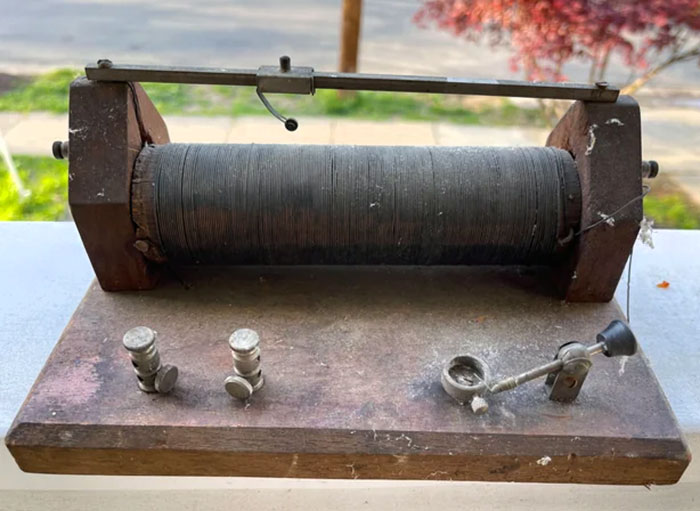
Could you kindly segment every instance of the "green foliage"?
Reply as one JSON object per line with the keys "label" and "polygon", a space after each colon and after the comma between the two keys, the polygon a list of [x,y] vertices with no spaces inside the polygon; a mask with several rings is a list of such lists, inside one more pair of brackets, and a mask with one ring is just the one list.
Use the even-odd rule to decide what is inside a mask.
{"label": "green foliage", "polygon": [[[464,98],[455,96],[363,91],[340,96],[336,90],[318,90],[314,96],[283,95],[279,94],[270,95],[271,103],[284,114],[297,117],[312,116],[327,116],[378,120],[399,119],[429,121],[447,121],[461,124],[520,125],[543,125],[537,110],[519,108],[507,99],[497,100],[475,106],[466,106]],[[217,116],[269,115],[252,88],[155,83],[144,84],[145,89],[159,111],[167,115],[194,115]],[[68,108],[68,93],[70,82],[82,73],[77,70],[65,69],[38,76],[30,82],[21,85],[0,96],[0,111],[48,111],[56,113],[66,113]]]}
{"label": "green foliage", "polygon": [[67,196],[68,174],[66,162],[46,157],[15,156],[13,160],[20,176],[31,193],[28,197],[21,199],[14,185],[4,164],[0,161],[0,221],[15,220],[68,220]]}
{"label": "green foliage", "polygon": [[648,195],[644,200],[644,213],[649,218],[653,218],[655,227],[683,229],[700,229],[700,212],[699,208],[691,203],[682,194],[676,193],[658,196]]}
{"label": "green foliage", "polygon": [[63,69],[38,76],[31,83],[24,84],[0,96],[0,111],[14,111],[18,112],[45,111],[56,113],[65,113],[68,109],[68,92],[70,83],[81,73],[77,70]]}

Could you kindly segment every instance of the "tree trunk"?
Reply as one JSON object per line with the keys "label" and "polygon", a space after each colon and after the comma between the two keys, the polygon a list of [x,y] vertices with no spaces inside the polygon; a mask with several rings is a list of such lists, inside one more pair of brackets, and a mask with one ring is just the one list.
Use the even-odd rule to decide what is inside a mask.
{"label": "tree trunk", "polygon": [[361,17],[362,0],[343,0],[342,12],[339,72],[356,72],[357,68],[358,52]]}

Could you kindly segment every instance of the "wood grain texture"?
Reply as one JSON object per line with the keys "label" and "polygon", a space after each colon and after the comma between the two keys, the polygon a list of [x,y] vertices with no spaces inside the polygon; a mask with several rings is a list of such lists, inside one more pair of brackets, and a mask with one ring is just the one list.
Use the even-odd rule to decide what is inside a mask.
{"label": "wood grain texture", "polygon": [[[641,165],[641,126],[639,106],[631,96],[620,96],[616,103],[603,104],[577,101],[573,104],[548,137],[547,144],[569,151],[575,158],[581,189],[581,231],[568,262],[560,267],[560,277],[566,300],[574,302],[611,301],[636,238],[643,215]],[[634,199],[639,198],[614,215],[612,225],[603,222],[588,230],[589,226],[602,221],[605,215],[610,215]]]}
{"label": "wood grain texture", "polygon": [[[141,86],[133,83],[133,92],[128,83],[104,82],[92,82],[81,76],[73,82],[70,89],[69,138],[70,145],[69,168],[69,200],[71,212],[95,272],[103,288],[108,290],[147,289],[156,285],[158,270],[133,246],[138,236],[131,215],[131,182],[134,163],[145,141],[143,137],[154,143],[166,144],[169,140],[165,124]],[[137,117],[136,103],[140,109]],[[138,116],[143,123],[139,127]]]}
{"label": "wood grain texture", "polygon": [[[539,271],[489,268],[334,267],[275,268],[181,269],[177,272],[187,286],[171,280],[152,292],[106,293],[94,284],[72,319],[18,415],[6,441],[22,470],[55,473],[273,476],[280,477],[428,479],[567,482],[622,484],[667,484],[676,482],[689,462],[689,453],[672,413],[643,354],[625,362],[598,356],[577,402],[568,405],[549,401],[541,380],[489,399],[492,407],[485,416],[476,416],[444,394],[439,382],[440,367],[455,354],[469,352],[483,357],[500,377],[550,359],[560,344],[576,339],[587,343],[620,312],[615,304],[566,304],[557,299]],[[119,339],[127,329],[141,323],[157,329],[163,362],[179,365],[181,376],[171,395],[148,395],[137,390],[134,374]],[[260,332],[265,387],[246,404],[235,401],[223,390],[223,380],[231,371],[231,356],[225,341],[233,328],[250,327]]]}

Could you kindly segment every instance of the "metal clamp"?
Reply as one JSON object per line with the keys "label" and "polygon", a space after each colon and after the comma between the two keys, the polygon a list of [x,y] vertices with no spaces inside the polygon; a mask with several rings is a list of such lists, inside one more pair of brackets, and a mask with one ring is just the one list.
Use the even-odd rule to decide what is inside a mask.
{"label": "metal clamp", "polygon": [[480,358],[469,355],[464,355],[453,358],[444,368],[441,377],[441,382],[444,390],[461,404],[470,403],[474,413],[483,413],[489,408],[483,396],[487,394],[495,394],[513,389],[522,384],[546,375],[545,385],[549,388],[549,399],[561,402],[570,402],[576,399],[592,365],[591,356],[601,353],[609,357],[634,355],[637,350],[637,342],[633,333],[625,323],[619,320],[614,320],[596,336],[596,344],[586,346],[577,342],[566,343],[559,348],[553,361],[523,373],[491,382],[487,364]]}
{"label": "metal clamp", "polygon": [[279,60],[279,66],[260,66],[257,71],[256,76],[256,85],[258,90],[265,93],[281,93],[313,95],[315,91],[314,84],[314,67],[291,66],[291,60],[289,56],[281,56]]}

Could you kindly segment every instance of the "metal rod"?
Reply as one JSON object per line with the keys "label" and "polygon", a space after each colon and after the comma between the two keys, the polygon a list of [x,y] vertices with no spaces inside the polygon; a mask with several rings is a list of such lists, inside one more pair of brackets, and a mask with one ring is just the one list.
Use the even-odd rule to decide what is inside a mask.
{"label": "metal rod", "polygon": [[500,380],[490,387],[491,393],[498,393],[503,391],[510,390],[522,384],[553,372],[559,371],[563,366],[563,362],[557,359],[544,365],[525,372],[518,375]]}
{"label": "metal rod", "polygon": [[[530,82],[503,80],[486,80],[422,76],[377,74],[312,72],[314,89],[358,90],[435,93],[444,94],[542,98],[599,102],[615,102],[619,94],[619,89],[602,82],[596,85],[569,83]],[[240,69],[164,66],[115,65],[110,62],[109,65],[89,65],[85,68],[87,77],[91,80],[100,81],[120,81],[252,86],[256,85],[258,71],[253,69]]]}
{"label": "metal rod", "polygon": [[[563,365],[563,361],[559,359],[555,360],[543,365],[515,376],[505,378],[498,381],[489,387],[490,393],[497,393],[512,389],[522,384],[553,372],[561,371]],[[605,342],[600,342],[587,347],[588,354],[592,356],[603,352],[605,348]]]}
{"label": "metal rod", "polygon": [[588,353],[592,356],[601,353],[605,350],[605,344],[604,342],[600,342],[595,344],[588,347],[587,349]]}
{"label": "metal rod", "polygon": [[163,66],[117,65],[112,64],[108,67],[101,67],[97,65],[87,65],[85,68],[87,79],[98,81],[135,82],[153,82],[195,84],[226,85],[255,86],[257,69],[234,69],[197,67]]}

